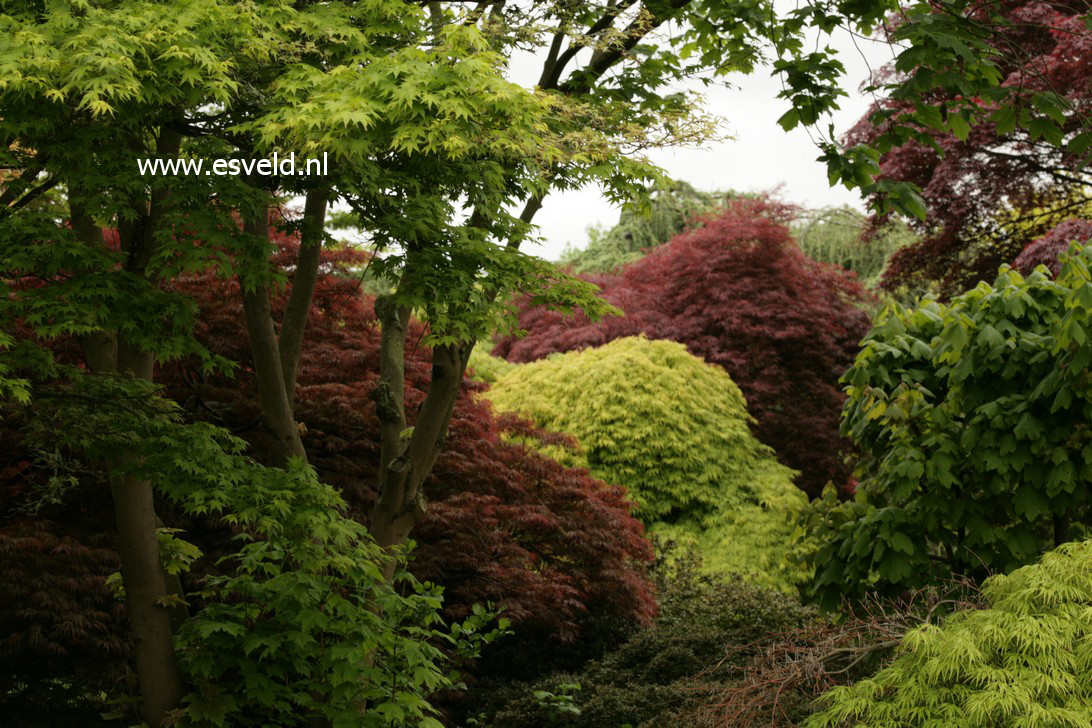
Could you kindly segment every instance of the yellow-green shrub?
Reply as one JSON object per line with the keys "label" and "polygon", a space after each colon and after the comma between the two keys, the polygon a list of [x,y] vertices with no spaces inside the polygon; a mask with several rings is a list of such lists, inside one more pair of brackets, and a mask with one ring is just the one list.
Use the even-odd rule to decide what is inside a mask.
{"label": "yellow-green shrub", "polygon": [[912,728],[916,726],[959,726],[963,728],[1086,728],[1092,724],[1092,540],[1066,544],[1043,556],[1040,562],[988,580],[982,590],[991,608],[957,613],[940,627],[928,626],[909,633],[902,639],[901,654],[890,666],[852,686],[833,689],[821,698],[826,708],[804,723],[809,728],[856,726]]}
{"label": "yellow-green shrub", "polygon": [[489,353],[487,347],[479,345],[473,349],[468,362],[468,375],[475,380],[487,383],[493,383],[496,379],[518,366],[502,358],[493,356]]}
{"label": "yellow-green shrub", "polygon": [[630,336],[593,349],[569,353],[523,365],[496,380],[488,395],[498,410],[524,413],[544,429],[571,434],[580,443],[578,451],[567,451],[556,445],[543,448],[567,464],[587,467],[597,477],[626,487],[638,506],[638,513],[652,532],[680,546],[697,549],[710,570],[740,573],[759,583],[786,588],[800,575],[783,563],[792,529],[788,518],[806,503],[806,498],[792,483],[793,471],[777,463],[773,451],[753,437],[743,395],[726,372],[691,355],[682,344]]}

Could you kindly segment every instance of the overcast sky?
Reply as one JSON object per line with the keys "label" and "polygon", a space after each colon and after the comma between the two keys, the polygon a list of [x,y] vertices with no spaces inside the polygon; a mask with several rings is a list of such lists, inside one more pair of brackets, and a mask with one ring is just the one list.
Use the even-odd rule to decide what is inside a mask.
{"label": "overcast sky", "polygon": [[[782,185],[783,200],[810,206],[845,204],[863,208],[857,193],[828,185],[825,165],[814,160],[820,153],[804,128],[785,133],[775,121],[788,109],[787,101],[776,98],[781,84],[768,68],[758,68],[751,76],[732,76],[733,89],[711,88],[706,91],[706,109],[723,119],[724,129],[732,138],[701,149],[654,150],[649,156],[675,179],[687,181],[702,190],[765,191]],[[556,259],[568,243],[582,248],[587,242],[586,228],[595,224],[610,225],[617,221],[619,210],[604,199],[597,188],[591,187],[575,191],[552,193],[535,219],[546,242],[526,250],[549,259]],[[856,89],[869,75],[869,67],[875,70],[891,59],[892,50],[887,44],[854,38],[841,31],[827,41],[838,53],[847,70],[846,89],[851,95],[840,100],[841,109],[833,118],[837,134],[847,130],[867,109],[869,100]],[[512,77],[521,83],[541,61],[533,58],[514,59]]]}

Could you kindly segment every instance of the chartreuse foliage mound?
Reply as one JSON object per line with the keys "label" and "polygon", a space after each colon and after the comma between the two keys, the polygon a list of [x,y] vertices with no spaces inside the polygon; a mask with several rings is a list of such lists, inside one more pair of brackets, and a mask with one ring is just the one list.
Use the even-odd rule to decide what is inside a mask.
{"label": "chartreuse foliage mound", "polygon": [[630,336],[594,349],[560,355],[526,365],[498,379],[488,394],[498,410],[525,413],[544,429],[572,434],[580,445],[574,452],[551,445],[552,454],[569,464],[586,466],[597,477],[626,487],[638,506],[638,514],[653,532],[681,546],[699,549],[709,569],[743,574],[760,584],[787,587],[796,579],[782,563],[791,530],[788,518],[806,503],[804,494],[792,485],[793,472],[778,463],[772,451],[752,436],[745,400],[726,372],[689,354],[682,344]]}
{"label": "chartreuse foliage mound", "polygon": [[919,726],[1084,728],[1092,724],[1092,541],[1068,543],[1045,555],[1038,564],[1023,567],[1007,576],[995,576],[986,582],[982,591],[990,606],[986,609],[957,613],[940,627],[924,627],[903,637],[900,657],[879,673],[852,686],[835,688],[820,699],[826,706],[804,724],[810,728],[830,726],[914,727]]}
{"label": "chartreuse foliage mound", "polygon": [[469,358],[468,365],[468,374],[472,379],[491,384],[498,378],[514,369],[516,365],[502,358],[491,355],[486,347],[478,345],[474,348]]}

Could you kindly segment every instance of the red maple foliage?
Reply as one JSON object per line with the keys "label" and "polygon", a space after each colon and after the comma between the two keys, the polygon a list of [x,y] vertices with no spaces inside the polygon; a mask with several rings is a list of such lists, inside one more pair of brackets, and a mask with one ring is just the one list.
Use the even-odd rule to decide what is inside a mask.
{"label": "red maple foliage", "polygon": [[[495,417],[487,403],[477,396],[483,386],[467,379],[459,396],[445,446],[425,489],[430,502],[425,520],[413,531],[417,545],[411,570],[420,578],[444,585],[446,613],[454,617],[465,615],[474,603],[499,604],[518,628],[564,640],[573,639],[590,617],[612,617],[628,622],[647,620],[656,608],[643,570],[652,553],[624,491],[590,477],[585,471],[570,469],[504,437],[506,430],[525,428],[529,424]],[[356,251],[340,249],[326,252],[306,330],[296,394],[296,419],[300,422],[309,460],[323,480],[342,489],[353,515],[366,523],[374,502],[379,449],[379,422],[370,396],[378,380],[379,329],[370,300],[359,292],[359,274],[365,259]],[[242,364],[235,377],[206,377],[183,366],[165,367],[157,377],[187,409],[225,425],[252,442],[259,454],[262,448],[255,386],[237,282],[207,274],[184,279],[177,287],[192,296],[202,310],[199,337],[209,349]],[[412,324],[406,361],[406,407],[410,425],[425,395],[431,364],[421,325]],[[289,270],[298,246],[294,240],[280,236],[277,262]],[[279,316],[286,298],[278,295],[273,310]]]}
{"label": "red maple foliage", "polygon": [[[917,183],[929,207],[926,220],[914,223],[924,235],[920,241],[895,253],[885,273],[883,286],[890,288],[939,280],[942,293],[955,294],[981,280],[992,280],[1000,264],[1008,263],[1035,238],[1047,232],[1058,220],[1040,215],[1043,210],[1072,209],[1088,202],[1087,187],[1092,179],[1080,158],[1088,153],[1058,147],[1021,129],[999,133],[997,123],[985,121],[973,125],[964,141],[951,134],[929,131],[944,154],[916,141],[894,148],[881,157],[882,178]],[[1081,17],[1089,11],[1086,1],[1063,0],[1055,2],[1007,0],[980,6],[976,20],[991,25],[989,43],[999,51],[995,59],[1008,87],[1016,92],[1018,114],[1034,110],[1035,93],[1051,90],[1064,97],[1070,106],[1061,129],[1065,139],[1085,128],[1092,106],[1092,32]],[[915,102],[888,98],[873,106],[843,139],[846,144],[869,143],[893,122],[873,126],[868,117],[880,107],[897,111],[909,110]],[[1032,211],[1017,223],[998,213],[1008,205],[1019,211]],[[988,9],[1002,13],[1008,23],[995,26],[983,13]]]}
{"label": "red maple foliage", "polygon": [[1058,225],[1048,233],[1030,243],[1013,262],[1013,267],[1025,275],[1029,273],[1038,265],[1045,265],[1055,276],[1059,273],[1061,266],[1059,256],[1067,251],[1073,242],[1083,243],[1092,240],[1092,220],[1082,219],[1070,219]]}
{"label": "red maple foliage", "polygon": [[[531,434],[531,424],[511,417],[495,418],[487,402],[477,397],[483,386],[467,379],[459,396],[445,448],[427,485],[429,514],[415,531],[414,573],[443,586],[447,616],[458,619],[480,602],[503,607],[517,634],[499,643],[503,650],[561,651],[578,636],[595,642],[601,624],[631,625],[648,621],[656,610],[645,568],[653,554],[623,489],[598,481],[582,470],[570,469],[504,437]],[[93,700],[99,690],[119,695],[129,655],[124,607],[108,590],[105,579],[118,569],[108,486],[93,468],[79,475],[79,485],[65,495],[64,502],[34,513],[21,511],[32,485],[42,486],[49,476],[22,443],[19,418],[6,415],[0,424],[0,614],[0,664],[11,670],[0,669],[0,716],[39,714],[43,722],[26,725],[83,724],[96,719],[103,706]],[[297,411],[310,461],[323,480],[342,489],[353,515],[366,522],[372,508],[379,447],[375,406],[369,397],[378,377],[378,328],[370,300],[360,294],[354,268],[364,261],[358,253],[342,249],[325,256],[308,325],[297,388]],[[196,299],[202,314],[197,334],[212,350],[241,364],[234,376],[205,376],[186,362],[159,367],[155,378],[192,416],[222,424],[252,443],[254,457],[264,458],[252,367],[237,282],[209,273],[183,279],[176,288]],[[198,563],[197,571],[212,568],[231,537],[221,524],[183,519],[165,507],[161,515],[171,526],[181,526],[209,557]],[[430,355],[421,343],[422,327],[414,323],[409,341],[418,343],[407,355],[407,409],[411,422],[429,381]],[[298,247],[294,240],[281,236],[278,262],[289,269]],[[54,347],[60,357],[74,362],[79,348],[63,340]],[[285,302],[280,296],[274,302],[278,315]],[[558,442],[560,436],[536,433]]]}
{"label": "red maple foliage", "polygon": [[735,200],[719,215],[706,219],[701,227],[680,235],[613,275],[588,278],[602,287],[604,297],[626,313],[593,324],[581,316],[566,318],[540,308],[523,311],[519,327],[529,332],[523,339],[504,338],[493,352],[515,362],[533,361],[554,352],[597,346],[620,337],[638,334],[682,342],[692,353],[726,369],[744,393],[750,413],[757,419],[756,436],[775,449],[783,463],[799,471],[798,486],[816,496],[828,481],[844,489],[849,481],[849,468],[844,461],[847,445],[837,430],[844,396],[837,381],[852,361],[869,323],[868,314],[855,305],[868,297],[862,287],[843,270],[809,260],[794,243],[786,225],[791,209],[769,200]]}
{"label": "red maple foliage", "polygon": [[45,506],[33,512],[19,508],[27,503],[28,487],[42,486],[50,473],[36,466],[18,437],[19,418],[8,415],[0,428],[0,508],[3,514],[0,523],[0,609],[0,724],[34,726],[77,725],[96,723],[104,707],[98,700],[97,692],[123,693],[129,644],[123,606],[106,587],[106,579],[119,569],[106,488],[73,493],[64,507]]}

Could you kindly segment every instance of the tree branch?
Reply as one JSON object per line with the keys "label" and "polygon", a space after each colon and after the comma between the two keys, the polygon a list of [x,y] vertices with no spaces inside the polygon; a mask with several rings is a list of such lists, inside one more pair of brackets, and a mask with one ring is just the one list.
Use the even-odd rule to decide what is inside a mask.
{"label": "tree branch", "polygon": [[325,226],[325,220],[328,192],[324,189],[307,192],[300,236],[300,245],[288,301],[282,318],[279,342],[279,355],[285,393],[290,406],[293,402],[303,338],[319,269]]}

